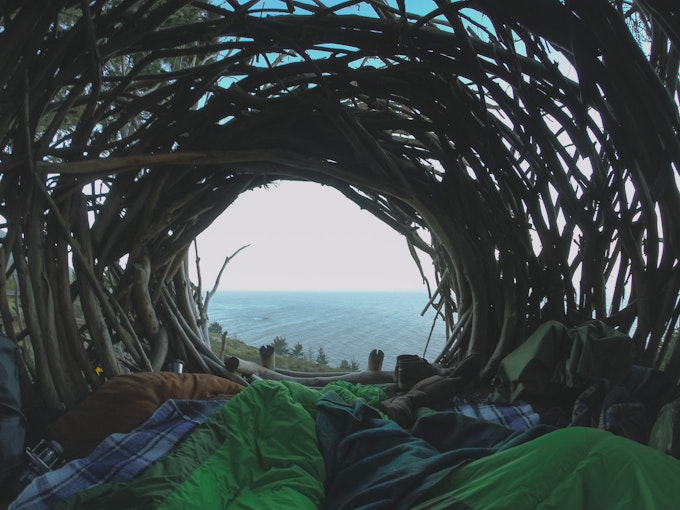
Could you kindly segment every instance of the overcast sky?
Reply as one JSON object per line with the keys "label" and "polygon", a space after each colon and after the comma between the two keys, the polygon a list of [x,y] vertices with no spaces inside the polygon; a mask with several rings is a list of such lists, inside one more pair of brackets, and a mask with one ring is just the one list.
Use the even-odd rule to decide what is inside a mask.
{"label": "overcast sky", "polygon": [[[210,290],[225,257],[245,245],[251,245],[235,256],[227,266],[220,281],[219,289],[232,290],[427,290],[409,253],[405,238],[346,198],[335,189],[315,183],[295,182],[282,182],[275,186],[246,192],[198,238],[198,243],[203,289]],[[421,258],[427,270],[431,264],[429,258]]]}

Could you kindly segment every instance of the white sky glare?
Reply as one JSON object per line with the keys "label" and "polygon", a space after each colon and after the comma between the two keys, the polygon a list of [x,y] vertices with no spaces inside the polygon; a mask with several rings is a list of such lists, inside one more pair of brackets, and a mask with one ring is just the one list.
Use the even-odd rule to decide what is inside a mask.
{"label": "white sky glare", "polygon": [[[223,290],[422,290],[427,289],[410,254],[404,237],[330,187],[308,182],[283,181],[266,189],[256,189],[243,194],[205,231],[197,238],[203,289],[211,290],[224,259],[242,246],[250,244],[229,262],[220,280],[219,288]],[[430,258],[419,252],[424,269],[428,271],[431,266]],[[191,266],[192,278],[196,282],[192,248]]]}

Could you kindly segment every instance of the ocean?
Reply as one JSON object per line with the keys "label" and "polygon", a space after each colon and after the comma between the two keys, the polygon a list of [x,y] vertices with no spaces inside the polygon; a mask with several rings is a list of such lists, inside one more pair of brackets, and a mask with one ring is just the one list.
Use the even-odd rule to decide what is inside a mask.
{"label": "ocean", "polygon": [[[210,301],[208,312],[210,322],[218,322],[231,338],[235,338],[257,348],[270,342],[277,336],[284,337],[290,349],[298,342],[304,346],[305,357],[311,354],[315,360],[319,347],[323,347],[330,366],[338,367],[342,360],[356,361],[360,369],[366,369],[369,354],[372,349],[381,349],[385,354],[382,370],[392,370],[399,354],[414,354],[423,355],[432,326],[435,311],[430,308],[424,316],[419,315],[428,301],[427,293],[418,291],[367,291],[359,292],[337,291],[218,291]],[[431,363],[445,346],[445,328],[442,320],[437,320],[425,356]]]}

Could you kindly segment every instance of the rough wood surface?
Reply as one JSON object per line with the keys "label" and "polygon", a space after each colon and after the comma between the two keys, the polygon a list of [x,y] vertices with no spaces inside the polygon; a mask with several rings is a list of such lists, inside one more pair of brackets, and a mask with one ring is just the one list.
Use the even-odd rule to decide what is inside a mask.
{"label": "rough wood surface", "polygon": [[[21,344],[27,374],[49,406],[69,405],[85,388],[95,386],[94,366],[108,375],[159,367],[159,353],[185,359],[188,370],[222,372],[225,366],[209,344],[200,286],[188,280],[190,243],[244,192],[283,179],[313,181],[331,186],[405,236],[416,261],[426,253],[436,266],[430,302],[446,325],[447,342],[437,361],[450,365],[466,353],[478,352],[487,360],[483,378],[490,379],[498,362],[543,322],[552,318],[571,325],[598,318],[632,335],[637,347],[636,362],[663,369],[680,378],[680,345],[677,340],[680,309],[680,123],[679,119],[680,9],[676,2],[651,0],[404,2],[404,10],[388,1],[349,1],[326,6],[322,1],[271,2],[93,1],[55,0],[39,4],[11,0],[0,3],[0,216],[4,236],[0,241],[0,310],[5,331]],[[139,267],[149,268],[147,289],[134,288]],[[167,334],[167,351],[157,332],[154,320]]]}

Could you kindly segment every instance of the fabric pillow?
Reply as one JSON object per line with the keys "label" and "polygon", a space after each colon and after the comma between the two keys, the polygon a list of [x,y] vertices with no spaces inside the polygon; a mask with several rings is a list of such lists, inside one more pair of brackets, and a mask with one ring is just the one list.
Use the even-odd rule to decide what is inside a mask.
{"label": "fabric pillow", "polygon": [[87,456],[100,442],[112,433],[127,433],[143,423],[168,399],[178,399],[209,400],[213,399],[228,400],[244,388],[240,384],[214,375],[205,374],[162,372],[144,372],[117,376],[108,381],[76,406],[62,415],[48,427],[49,434],[63,446],[65,459],[70,459]]}

